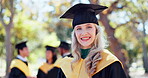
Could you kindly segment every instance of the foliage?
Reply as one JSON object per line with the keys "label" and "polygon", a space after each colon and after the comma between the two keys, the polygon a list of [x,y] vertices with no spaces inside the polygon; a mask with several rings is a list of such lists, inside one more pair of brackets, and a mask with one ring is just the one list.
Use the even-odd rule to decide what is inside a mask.
{"label": "foliage", "polygon": [[[143,22],[147,23],[146,22],[148,21],[147,18],[148,18],[147,16],[148,10],[146,2],[148,1],[143,0],[139,1],[139,0],[138,1],[132,0],[121,0],[117,6],[117,10],[116,8],[109,16],[110,21],[110,25],[114,28],[115,28],[115,34],[114,34],[116,38],[117,38],[119,42],[120,41],[123,46],[124,44],[124,47],[122,46],[124,49],[128,51],[129,57],[129,63],[131,64],[137,57],[137,55],[142,53],[141,39],[142,41],[143,39],[143,35],[142,37],[143,30],[142,32],[142,27],[140,27]],[[147,42],[146,45],[148,45]]]}
{"label": "foliage", "polygon": [[[45,53],[45,45],[49,45],[56,46],[56,48],[59,44],[59,41],[62,40],[70,41],[71,39],[71,31],[73,30],[71,26],[71,21],[73,20],[60,19],[59,17],[72,5],[76,3],[75,1],[79,1],[77,0],[48,0],[50,1],[44,0],[40,0],[39,2],[41,5],[38,4],[37,1],[33,0],[15,0],[15,9],[14,26],[11,32],[12,36],[11,41],[13,47],[12,47],[14,51],[14,58],[17,54],[17,53],[14,46],[19,42],[26,40],[28,40],[27,46],[28,44],[30,52],[29,60],[31,60],[31,62],[36,62],[38,58],[44,58]],[[146,33],[146,36],[143,40],[142,33],[143,33],[142,28],[145,24],[145,28],[147,32],[148,30],[146,28],[148,21],[148,5],[146,0],[120,0],[118,4],[116,9],[108,15],[109,20],[109,24],[115,29],[115,33],[114,35],[122,45],[122,48],[126,50],[128,59],[129,59],[129,65],[137,59],[137,55],[142,53],[142,50],[141,41],[144,40],[147,48],[148,50],[148,33]],[[4,28],[0,22],[0,56],[4,56],[5,52],[4,42],[5,32]],[[8,17],[12,14],[9,11],[10,5],[9,7],[9,3],[5,3],[7,4],[1,6],[1,8],[5,6],[7,7],[4,11],[3,9],[4,20],[7,24],[9,21]],[[113,0],[109,0],[105,1],[101,0],[100,4],[104,5],[109,6],[115,1]],[[3,0],[3,4],[4,3],[9,0]],[[83,0],[78,0],[81,1]]]}

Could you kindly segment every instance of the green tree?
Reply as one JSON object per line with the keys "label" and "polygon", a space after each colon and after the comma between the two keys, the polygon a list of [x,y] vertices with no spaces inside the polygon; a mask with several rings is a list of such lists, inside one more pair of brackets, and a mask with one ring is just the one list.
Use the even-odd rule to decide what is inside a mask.
{"label": "green tree", "polygon": [[56,4],[56,1],[55,0],[51,0],[50,2],[49,0],[49,5],[55,8],[54,9],[52,12],[48,13],[49,18],[52,18],[54,20],[50,20],[49,25],[49,27],[52,27],[53,31],[55,31],[60,41],[61,40],[70,40],[71,36],[72,26],[71,28],[71,23],[68,23],[72,21],[70,20],[60,20],[60,18],[59,18],[61,15],[62,14],[66,11],[66,8],[67,10],[69,6],[70,7],[74,1],[74,0],[69,1],[67,0],[63,1],[60,3]]}
{"label": "green tree", "polygon": [[[131,18],[132,26],[133,33],[135,34],[136,38],[141,45],[143,57],[143,66],[144,68],[146,73],[148,73],[148,60],[147,62],[148,58],[148,49],[146,47],[147,43],[146,45],[146,35],[147,37],[146,30],[146,24],[148,21],[147,17],[148,19],[147,13],[148,15],[148,8],[146,3],[148,2],[148,1],[142,0],[138,1],[140,0],[137,1],[130,1],[126,4],[130,5],[126,7],[128,7],[128,11],[130,11],[130,14],[128,16]],[[139,26],[141,29],[138,30]],[[133,10],[129,10],[132,8],[133,8]],[[132,17],[131,15],[132,13]],[[139,33],[136,33],[137,32]]]}

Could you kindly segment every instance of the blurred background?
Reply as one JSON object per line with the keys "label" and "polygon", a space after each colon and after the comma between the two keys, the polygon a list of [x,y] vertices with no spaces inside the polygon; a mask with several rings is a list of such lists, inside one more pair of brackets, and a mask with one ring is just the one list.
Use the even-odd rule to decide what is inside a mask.
{"label": "blurred background", "polygon": [[98,4],[106,6],[108,6],[108,9],[104,11],[99,15],[97,16],[99,20],[99,25],[104,28],[104,31],[107,38],[110,46],[108,48],[111,52],[117,56],[122,62],[125,68],[126,73],[132,78],[148,78],[148,22],[148,0],[0,0],[0,78],[5,76],[8,75],[8,71],[11,60],[16,57],[17,53],[15,49],[15,44],[22,41],[28,41],[27,45],[28,45],[30,53],[30,55],[28,59],[30,63],[33,77],[34,76],[36,76],[38,68],[44,61],[45,63],[45,50],[44,46],[46,45],[57,46],[60,44],[60,40],[62,40],[66,41],[70,43],[71,41],[71,30],[72,32],[71,21],[73,20],[59,19],[59,18],[65,11],[73,5],[79,3],[87,3]]}

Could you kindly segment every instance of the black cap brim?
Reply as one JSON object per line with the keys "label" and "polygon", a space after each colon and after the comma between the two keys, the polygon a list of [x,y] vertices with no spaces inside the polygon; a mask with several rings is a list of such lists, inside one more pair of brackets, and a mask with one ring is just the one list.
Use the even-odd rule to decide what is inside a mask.
{"label": "black cap brim", "polygon": [[85,9],[90,9],[94,10],[95,14],[96,15],[103,11],[105,9],[109,7],[99,5],[91,4],[84,4],[80,3],[78,4],[77,4],[72,7],[63,14],[60,18],[62,18],[73,19],[75,15],[76,11],[82,10]]}

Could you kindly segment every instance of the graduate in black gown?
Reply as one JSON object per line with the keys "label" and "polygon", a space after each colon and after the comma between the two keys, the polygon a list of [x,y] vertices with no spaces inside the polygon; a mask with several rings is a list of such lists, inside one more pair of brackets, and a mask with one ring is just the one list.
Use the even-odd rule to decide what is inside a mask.
{"label": "graduate in black gown", "polygon": [[105,50],[106,44],[106,39],[104,39],[103,31],[101,27],[99,26],[97,17],[95,16],[98,14],[102,11],[108,7],[94,4],[84,4],[80,3],[78,4],[77,4],[72,7],[61,16],[61,18],[72,19],[73,19],[72,26],[73,24],[72,41],[72,45],[71,47],[74,58],[70,58],[66,57],[62,59],[63,63],[62,61],[60,65],[60,70],[58,76],[58,78],[126,78],[126,77],[122,64],[119,59],[106,49]]}
{"label": "graduate in black gown", "polygon": [[72,54],[70,52],[70,44],[64,41],[61,41],[60,46],[59,44],[58,50],[60,54],[63,58],[67,56],[68,57],[72,57]]}
{"label": "graduate in black gown", "polygon": [[26,44],[27,41],[24,42],[19,43],[14,47],[18,50],[18,54],[16,58],[12,60],[14,61],[12,61],[10,67],[10,71],[9,78],[32,78],[30,72],[28,65],[27,58],[25,58],[29,56],[29,52],[28,48]]}
{"label": "graduate in black gown", "polygon": [[[67,57],[73,57],[71,53],[70,52],[70,44],[64,41],[61,41],[59,47],[58,46],[58,51],[62,57],[62,58]],[[51,70],[49,70],[46,78],[57,78],[58,72],[60,68],[55,65]],[[60,60],[62,59],[60,57],[56,62],[56,63]]]}
{"label": "graduate in black gown", "polygon": [[[47,60],[43,65],[39,67],[38,71],[37,78],[48,78],[47,75],[49,70],[53,68],[54,66],[55,61],[57,60],[57,56],[55,52],[56,47],[48,46],[47,44],[46,49],[46,60]],[[53,75],[55,74],[53,73],[52,73]],[[52,78],[51,76],[50,78]]]}

